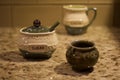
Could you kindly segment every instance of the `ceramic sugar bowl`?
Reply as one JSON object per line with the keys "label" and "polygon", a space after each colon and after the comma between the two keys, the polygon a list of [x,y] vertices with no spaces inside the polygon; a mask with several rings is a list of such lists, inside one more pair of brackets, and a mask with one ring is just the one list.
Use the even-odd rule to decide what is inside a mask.
{"label": "ceramic sugar bowl", "polygon": [[66,52],[66,58],[69,64],[71,64],[71,65],[73,69],[73,70],[78,71],[86,70],[87,69],[91,68],[97,63],[99,55],[99,53],[93,42],[89,41],[79,40],[77,41],[73,41],[68,48]]}
{"label": "ceramic sugar bowl", "polygon": [[18,42],[18,46],[20,51],[22,54],[24,58],[37,59],[44,59],[49,58],[51,57],[53,52],[56,50],[56,46],[58,42],[56,34],[54,28],[55,30],[55,28],[59,23],[60,22],[56,22],[53,26],[49,28],[42,26],[40,21],[39,20],[35,20],[33,23],[33,26],[27,27],[28,28],[23,28],[20,30],[20,34]]}

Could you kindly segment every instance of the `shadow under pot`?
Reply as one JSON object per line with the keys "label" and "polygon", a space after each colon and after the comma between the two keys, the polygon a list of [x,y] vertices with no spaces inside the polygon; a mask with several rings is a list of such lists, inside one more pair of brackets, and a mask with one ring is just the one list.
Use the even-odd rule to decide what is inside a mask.
{"label": "shadow under pot", "polygon": [[78,41],[73,41],[68,48],[66,52],[66,58],[68,62],[72,67],[73,70],[77,71],[81,71],[86,70],[92,68],[93,68],[93,66],[97,63],[99,55],[99,53],[93,42],[89,41],[80,40]]}
{"label": "shadow under pot", "polygon": [[56,34],[54,29],[58,24],[58,23],[54,25],[49,30],[48,28],[41,25],[39,20],[35,20],[33,24],[33,26],[25,28],[22,28],[20,31],[20,33],[18,41],[18,47],[22,54],[24,58],[31,59],[47,59],[51,57],[53,53],[56,49],[56,48],[58,42]]}

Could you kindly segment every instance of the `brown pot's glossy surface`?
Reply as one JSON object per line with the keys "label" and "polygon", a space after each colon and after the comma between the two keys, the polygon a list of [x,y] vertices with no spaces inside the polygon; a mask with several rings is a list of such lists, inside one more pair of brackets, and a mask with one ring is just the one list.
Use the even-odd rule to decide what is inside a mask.
{"label": "brown pot's glossy surface", "polygon": [[67,50],[66,54],[66,58],[68,62],[69,63],[70,63],[73,69],[77,71],[79,71],[87,69],[92,67],[97,63],[99,55],[99,53],[93,42],[81,40],[82,41],[76,41],[72,42]]}

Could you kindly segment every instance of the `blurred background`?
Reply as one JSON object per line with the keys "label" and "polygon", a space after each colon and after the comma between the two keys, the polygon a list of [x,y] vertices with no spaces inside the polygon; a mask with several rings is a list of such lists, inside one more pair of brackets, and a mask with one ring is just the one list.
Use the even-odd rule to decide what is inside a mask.
{"label": "blurred background", "polygon": [[[0,27],[21,27],[28,26],[32,25],[33,20],[36,19],[40,19],[42,23],[42,24],[47,25],[52,25],[55,21],[59,20],[62,24],[63,12],[62,6],[68,4],[74,4],[87,5],[89,7],[96,7],[98,10],[97,18],[96,19],[92,25],[93,26],[98,26],[107,25],[112,26],[118,26],[120,22],[119,23],[120,12],[120,8],[119,6],[120,0],[0,0]],[[62,30],[62,26],[58,28],[61,28]]]}

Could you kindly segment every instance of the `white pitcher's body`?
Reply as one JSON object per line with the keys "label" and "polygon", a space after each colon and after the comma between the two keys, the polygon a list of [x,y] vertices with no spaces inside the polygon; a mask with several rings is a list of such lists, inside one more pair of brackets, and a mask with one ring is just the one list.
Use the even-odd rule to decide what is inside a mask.
{"label": "white pitcher's body", "polygon": [[89,20],[87,15],[86,12],[88,9],[86,6],[81,6],[79,9],[77,6],[73,6],[69,5],[70,6],[64,6],[63,8],[65,9],[63,21],[64,24],[69,26],[72,27],[82,27],[87,25],[88,23],[89,25]]}
{"label": "white pitcher's body", "polygon": [[[86,32],[88,27],[91,25],[94,20],[95,20],[96,16],[97,13],[96,8],[88,8],[87,6],[81,5],[65,5],[63,6],[64,12],[63,23],[65,27],[65,28],[69,34],[75,35],[80,34],[82,34]],[[88,14],[89,16],[89,11],[93,11],[94,13],[94,14],[90,20],[89,21]]]}

